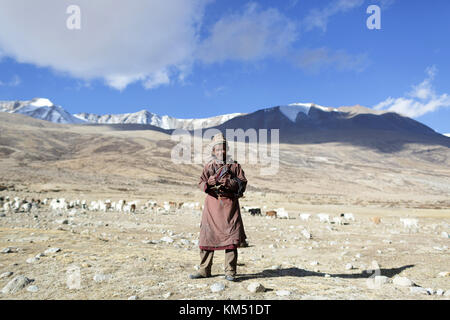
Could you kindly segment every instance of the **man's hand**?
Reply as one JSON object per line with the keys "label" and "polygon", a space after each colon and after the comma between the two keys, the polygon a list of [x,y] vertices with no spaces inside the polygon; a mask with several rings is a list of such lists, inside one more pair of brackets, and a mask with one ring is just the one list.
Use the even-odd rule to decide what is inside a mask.
{"label": "man's hand", "polygon": [[210,176],[207,182],[208,185],[212,186],[216,185],[216,180],[215,176]]}

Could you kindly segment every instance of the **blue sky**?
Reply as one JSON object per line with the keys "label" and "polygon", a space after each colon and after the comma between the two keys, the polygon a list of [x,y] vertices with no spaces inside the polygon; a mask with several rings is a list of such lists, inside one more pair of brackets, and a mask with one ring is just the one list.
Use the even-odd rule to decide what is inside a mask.
{"label": "blue sky", "polygon": [[[57,5],[51,0],[4,0],[0,5],[0,100],[26,100],[36,97],[46,97],[72,113],[87,112],[100,114],[134,112],[144,109],[162,115],[166,114],[180,118],[198,118],[237,112],[252,112],[262,108],[297,102],[309,102],[335,107],[359,104],[367,107],[400,112],[417,120],[442,133],[450,132],[450,2],[446,0],[343,0],[321,1],[302,0],[266,1],[220,0],[213,1],[197,0],[145,1],[134,0],[118,2],[113,6],[106,0],[91,1],[85,0],[59,1]],[[369,5],[378,5],[381,10],[381,30],[369,30],[365,23],[370,15],[366,11]],[[70,15],[66,10],[73,3],[80,8],[81,29],[69,30],[66,23]]]}

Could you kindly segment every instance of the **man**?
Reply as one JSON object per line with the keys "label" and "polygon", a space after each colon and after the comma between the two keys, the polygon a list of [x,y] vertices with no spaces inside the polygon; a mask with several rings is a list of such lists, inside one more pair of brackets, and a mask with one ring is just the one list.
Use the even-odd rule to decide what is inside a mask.
{"label": "man", "polygon": [[213,157],[205,166],[202,173],[199,184],[200,189],[207,194],[204,206],[200,228],[199,244],[201,261],[198,273],[190,275],[190,279],[206,278],[211,276],[211,269],[215,250],[225,250],[225,280],[234,281],[237,269],[238,247],[245,242],[246,237],[240,211],[240,207],[238,198],[242,196],[247,184],[247,180],[240,164],[230,159],[226,154],[228,145],[223,135],[219,133],[212,138]]}

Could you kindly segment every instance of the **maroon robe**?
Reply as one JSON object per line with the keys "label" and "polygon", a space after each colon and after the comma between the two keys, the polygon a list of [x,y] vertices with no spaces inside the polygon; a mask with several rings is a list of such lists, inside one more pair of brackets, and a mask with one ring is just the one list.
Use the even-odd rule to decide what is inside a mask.
{"label": "maroon robe", "polygon": [[[241,182],[241,191],[244,192],[246,188],[247,182],[244,172],[241,167],[237,162],[224,164],[220,164],[217,159],[213,159],[205,165],[200,179],[199,186],[201,190],[207,193],[204,206],[200,228],[199,248],[206,250],[235,249],[245,242],[246,236],[240,212],[240,207],[238,198],[236,194],[239,188],[239,183],[232,178],[238,178]],[[230,169],[221,180],[222,190],[218,192],[211,188],[207,183],[209,177],[217,173],[219,168],[225,165]]]}

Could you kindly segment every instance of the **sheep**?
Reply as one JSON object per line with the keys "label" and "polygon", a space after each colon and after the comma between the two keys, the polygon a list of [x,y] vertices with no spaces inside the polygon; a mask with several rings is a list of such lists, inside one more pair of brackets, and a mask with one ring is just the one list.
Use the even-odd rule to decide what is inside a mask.
{"label": "sheep", "polygon": [[400,220],[403,224],[405,228],[409,228],[413,227],[418,228],[418,219],[406,218],[401,218]]}
{"label": "sheep", "polygon": [[9,202],[5,202],[3,206],[3,210],[6,212],[10,212],[12,209],[11,202],[7,201]]}
{"label": "sheep", "polygon": [[288,219],[289,219],[289,215],[287,211],[286,212],[284,208],[279,208],[275,210],[277,214],[277,218]]}
{"label": "sheep", "polygon": [[344,218],[346,220],[350,220],[355,221],[355,219],[353,213],[342,213],[340,216]]}
{"label": "sheep", "polygon": [[300,215],[301,220],[306,221],[308,221],[311,215],[312,214],[303,213],[301,214]]}
{"label": "sheep", "polygon": [[31,203],[27,202],[23,204],[22,204],[21,208],[24,212],[29,213],[31,211],[32,205]]}
{"label": "sheep", "polygon": [[339,225],[344,225],[344,221],[342,217],[333,217],[333,219],[332,219],[334,223],[334,224]]}
{"label": "sheep", "polygon": [[330,223],[329,216],[328,214],[322,213],[318,213],[317,216],[319,218],[320,222],[326,222]]}
{"label": "sheep", "polygon": [[371,217],[370,220],[375,224],[380,224],[381,222],[381,218],[377,216],[375,217]]}

